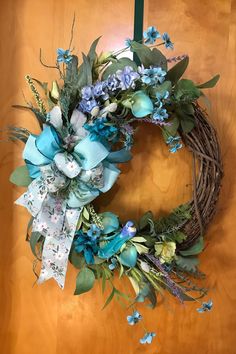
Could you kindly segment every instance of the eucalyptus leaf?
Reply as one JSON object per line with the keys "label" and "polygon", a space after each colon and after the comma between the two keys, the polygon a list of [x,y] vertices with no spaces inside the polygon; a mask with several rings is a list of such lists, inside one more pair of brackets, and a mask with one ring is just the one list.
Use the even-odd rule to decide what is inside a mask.
{"label": "eucalyptus leaf", "polygon": [[15,169],[10,176],[10,182],[18,186],[22,186],[27,187],[32,181],[32,179],[30,178],[28,169],[26,165],[22,166],[20,166]]}
{"label": "eucalyptus leaf", "polygon": [[31,250],[33,254],[36,258],[40,260],[42,258],[37,254],[36,247],[38,243],[39,242],[43,240],[43,236],[38,232],[32,232],[30,238],[30,244]]}
{"label": "eucalyptus leaf", "polygon": [[93,65],[93,64],[96,58],[96,48],[99,41],[101,37],[101,36],[99,37],[93,41],[93,42],[88,53],[87,57],[89,60],[92,67]]}
{"label": "eucalyptus leaf", "polygon": [[93,288],[95,280],[95,276],[93,272],[93,271],[88,268],[82,268],[80,272],[78,273],[76,281],[76,288],[74,294],[75,295],[79,295],[83,293],[87,292]]}
{"label": "eucalyptus leaf", "polygon": [[73,249],[75,248],[72,248],[70,253],[69,258],[70,262],[72,263],[75,268],[80,269],[85,265],[85,260],[82,254],[81,253],[79,254]]}
{"label": "eucalyptus leaf", "polygon": [[182,79],[175,85],[174,94],[176,100],[187,100],[191,101],[195,100],[200,97],[201,93],[200,91],[191,80],[186,79]]}
{"label": "eucalyptus leaf", "polygon": [[150,48],[143,44],[134,41],[131,42],[131,47],[130,47],[132,52],[136,53],[141,62],[144,66],[144,67],[148,67],[152,66],[159,67],[166,71],[167,69],[167,61],[165,56],[156,48],[155,47],[152,51]]}
{"label": "eucalyptus leaf", "polygon": [[190,58],[186,57],[183,59],[174,66],[167,72],[166,79],[167,80],[171,81],[174,86],[177,82],[182,76],[186,70],[189,63],[189,59]]}
{"label": "eucalyptus leaf", "polygon": [[200,237],[196,243],[192,246],[189,248],[185,250],[180,251],[179,253],[183,256],[189,256],[196,255],[202,252],[204,248],[204,241],[203,237]]}
{"label": "eucalyptus leaf", "polygon": [[220,75],[218,74],[213,77],[213,78],[206,82],[202,84],[196,86],[200,89],[211,88],[212,88],[216,85],[220,77]]}

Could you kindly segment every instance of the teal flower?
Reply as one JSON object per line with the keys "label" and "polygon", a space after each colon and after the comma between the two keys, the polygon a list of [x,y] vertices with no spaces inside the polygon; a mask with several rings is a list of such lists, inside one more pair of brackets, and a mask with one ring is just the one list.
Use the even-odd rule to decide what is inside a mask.
{"label": "teal flower", "polygon": [[148,69],[142,69],[141,73],[142,75],[141,79],[143,83],[147,84],[148,85],[155,85],[159,83],[163,83],[164,79],[165,81],[166,72],[160,67],[151,67]]}
{"label": "teal flower", "polygon": [[151,100],[147,94],[142,91],[138,91],[132,96],[131,105],[131,110],[133,114],[136,118],[141,118],[146,116],[152,113],[154,108],[152,100]]}
{"label": "teal flower", "polygon": [[145,333],[144,337],[140,339],[140,343],[143,344],[151,344],[151,343],[153,339],[156,335],[156,333],[154,332],[149,332]]}
{"label": "teal flower", "polygon": [[79,253],[83,252],[84,257],[87,264],[94,264],[94,256],[97,255],[99,249],[98,245],[98,241],[101,231],[96,225],[91,225],[91,227],[88,231],[87,234],[83,233],[82,230],[77,231],[76,234],[76,238],[74,242],[76,252]]}
{"label": "teal flower", "polygon": [[137,324],[141,319],[142,321],[142,317],[138,311],[134,311],[132,315],[128,316],[127,315],[127,320],[129,325],[133,325]]}
{"label": "teal flower", "polygon": [[182,148],[182,144],[180,142],[181,138],[178,136],[172,137],[174,136],[169,136],[166,142],[169,146],[170,147],[169,151],[172,153],[176,153],[177,151],[178,150]]}
{"label": "teal flower", "polygon": [[153,26],[149,27],[148,27],[147,31],[144,32],[143,35],[146,44],[151,44],[155,43],[155,42],[157,38],[161,38],[161,36],[157,29]]}
{"label": "teal flower", "polygon": [[60,48],[58,48],[57,51],[57,62],[60,63],[62,62],[68,64],[72,59],[72,55],[71,57],[69,49],[65,50],[64,50]]}
{"label": "teal flower", "polygon": [[200,313],[202,313],[208,311],[210,311],[212,309],[213,305],[213,301],[211,300],[207,301],[209,302],[203,302],[201,307],[196,310]]}
{"label": "teal flower", "polygon": [[161,121],[161,122],[168,118],[167,110],[163,108],[162,107],[161,105],[160,107],[156,107],[153,112],[153,115],[152,116],[154,120]]}
{"label": "teal flower", "polygon": [[164,39],[164,44],[167,49],[172,49],[172,50],[174,49],[174,45],[171,41],[170,37],[169,37],[168,33],[165,32],[162,36],[163,41]]}
{"label": "teal flower", "polygon": [[110,262],[111,260],[111,262],[108,267],[110,267],[108,268],[112,271],[115,270],[118,264],[118,262],[116,258],[114,257],[112,258],[111,258]]}
{"label": "teal flower", "polygon": [[97,118],[94,122],[93,124],[84,124],[84,128],[88,131],[90,132],[90,140],[93,141],[100,141],[107,140],[112,141],[116,137],[118,133],[118,129],[113,125],[109,125],[107,119],[104,117],[100,118]]}

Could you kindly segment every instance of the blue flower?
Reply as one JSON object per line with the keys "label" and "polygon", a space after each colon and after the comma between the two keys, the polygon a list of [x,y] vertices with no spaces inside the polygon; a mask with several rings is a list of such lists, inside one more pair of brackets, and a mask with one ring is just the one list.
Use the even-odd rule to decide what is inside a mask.
{"label": "blue flower", "polygon": [[151,344],[151,343],[153,339],[156,335],[156,333],[154,332],[149,332],[145,333],[144,337],[140,339],[140,343],[143,344]]}
{"label": "blue flower", "polygon": [[108,89],[108,90],[113,91],[117,90],[120,84],[118,80],[114,74],[113,75],[109,75],[109,76],[106,81],[106,85]]}
{"label": "blue flower", "polygon": [[155,43],[155,42],[157,38],[161,38],[161,36],[157,29],[153,26],[149,27],[148,27],[147,31],[144,31],[143,36],[145,40],[146,45],[147,44],[151,44]]}
{"label": "blue flower", "polygon": [[129,48],[131,47],[132,40],[129,38],[128,37],[125,41],[125,46]]}
{"label": "blue flower", "polygon": [[84,87],[83,87],[81,91],[81,95],[82,99],[89,100],[93,98],[93,87],[91,86],[86,86]]}
{"label": "blue flower", "polygon": [[154,108],[152,100],[149,97],[145,92],[141,91],[138,91],[134,93],[131,100],[131,110],[133,114],[136,118],[141,118],[146,116],[152,113]]}
{"label": "blue flower", "polygon": [[157,107],[154,109],[152,117],[154,120],[163,121],[168,118],[167,110],[163,108],[162,109],[162,105],[159,107]]}
{"label": "blue flower", "polygon": [[212,309],[213,305],[213,301],[211,300],[207,301],[209,302],[203,302],[201,307],[196,310],[200,313],[202,313],[208,311],[210,311]]}
{"label": "blue flower", "polygon": [[166,142],[170,147],[169,151],[172,153],[176,153],[177,151],[178,150],[182,148],[182,144],[180,142],[181,138],[179,136],[173,137],[174,136],[169,136]]}
{"label": "blue flower", "polygon": [[94,255],[97,255],[99,249],[98,245],[98,241],[100,234],[101,230],[96,227],[96,230],[93,224],[91,227],[85,235],[80,229],[76,234],[76,240],[74,241],[75,249],[76,252],[79,253],[83,252],[85,260],[87,264],[94,264]]}
{"label": "blue flower", "polygon": [[128,238],[134,237],[137,231],[137,230],[133,222],[134,221],[128,221],[122,229],[121,232],[121,236],[124,238],[130,237]]}
{"label": "blue flower", "polygon": [[108,99],[109,97],[109,96],[106,91],[103,90],[106,88],[106,83],[101,81],[99,82],[98,82],[94,85],[93,89],[93,93],[95,97],[100,97],[104,100]]}
{"label": "blue flower", "polygon": [[97,118],[94,122],[93,124],[84,124],[84,128],[90,132],[90,139],[93,141],[99,140],[101,141],[104,139],[112,141],[112,140],[116,138],[118,131],[118,130],[115,126],[111,125],[109,125],[107,120],[104,116],[103,118]]}
{"label": "blue flower", "polygon": [[79,104],[79,108],[83,113],[88,112],[86,113],[90,113],[94,107],[98,107],[98,104],[96,100],[94,99],[86,100],[88,99],[82,99],[80,103]]}
{"label": "blue flower", "polygon": [[65,50],[64,50],[60,48],[58,48],[57,51],[57,62],[59,63],[63,62],[67,64],[72,60],[72,55],[71,57],[69,49]]}
{"label": "blue flower", "polygon": [[162,36],[163,41],[164,39],[164,44],[167,49],[172,49],[172,50],[174,49],[174,45],[171,41],[170,37],[169,37],[168,33],[165,32]]}
{"label": "blue flower", "polygon": [[111,260],[111,262],[108,267],[110,267],[108,268],[112,271],[117,267],[118,263],[117,259],[113,257],[114,258],[111,258],[110,262]]}
{"label": "blue flower", "polygon": [[167,91],[163,91],[165,92],[157,92],[156,95],[156,97],[159,104],[162,100],[166,100],[169,96],[169,92]]}
{"label": "blue flower", "polygon": [[141,78],[142,82],[148,85],[154,85],[158,83],[163,83],[164,79],[165,81],[166,72],[160,67],[151,67],[148,69],[143,69],[142,72],[142,76]]}
{"label": "blue flower", "polygon": [[122,70],[118,70],[116,73],[116,75],[120,82],[120,87],[122,90],[126,90],[130,88],[134,88],[135,86],[135,80],[139,78],[139,74],[135,71],[134,71],[132,67],[128,66],[127,66]]}
{"label": "blue flower", "polygon": [[142,321],[142,317],[138,311],[134,311],[132,315],[128,316],[127,315],[127,320],[129,325],[133,325],[137,324],[141,319]]}
{"label": "blue flower", "polygon": [[96,226],[98,225],[92,224],[90,228],[87,232],[87,234],[90,238],[94,239],[98,239],[96,238],[100,237],[101,233],[101,229]]}

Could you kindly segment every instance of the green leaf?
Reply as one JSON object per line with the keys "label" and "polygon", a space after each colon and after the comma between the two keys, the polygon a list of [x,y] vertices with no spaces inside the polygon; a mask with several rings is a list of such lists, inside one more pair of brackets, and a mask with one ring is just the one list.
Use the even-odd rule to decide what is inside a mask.
{"label": "green leaf", "polygon": [[120,58],[115,62],[108,66],[106,70],[103,72],[102,79],[103,80],[107,79],[108,76],[116,73],[118,71],[116,70],[120,70],[124,69],[125,66],[130,66],[136,71],[137,71],[137,67],[136,63],[129,58]]}
{"label": "green leaf", "polygon": [[178,117],[174,117],[170,122],[171,122],[171,124],[170,126],[166,126],[162,129],[162,133],[165,140],[166,142],[170,135],[172,136],[175,136],[177,133],[179,126],[180,123],[178,119],[176,118]]}
{"label": "green leaf", "polygon": [[187,257],[177,256],[176,258],[176,262],[177,266],[183,270],[190,272],[195,272],[197,271],[197,267],[199,263],[199,262],[198,258],[194,257]]}
{"label": "green leaf", "polygon": [[30,246],[33,254],[36,258],[40,260],[41,259],[41,255],[38,255],[36,250],[36,246],[42,239],[43,241],[43,236],[38,232],[33,232],[31,233],[30,242]]}
{"label": "green leaf", "polygon": [[75,248],[72,248],[70,253],[69,258],[70,262],[72,263],[75,268],[80,269],[85,265],[85,260],[82,254],[78,254],[74,249]]}
{"label": "green leaf", "polygon": [[27,187],[32,181],[32,179],[30,178],[28,169],[26,165],[18,167],[17,167],[12,173],[10,176],[10,182],[18,186],[22,186]]}
{"label": "green leaf", "polygon": [[88,268],[82,268],[80,272],[78,273],[76,281],[76,288],[74,294],[75,295],[79,295],[83,293],[87,292],[93,288],[95,280],[95,277],[93,271]]}
{"label": "green leaf", "polygon": [[184,133],[189,133],[195,126],[195,122],[194,118],[189,118],[191,117],[187,118],[183,120],[183,119],[180,121],[181,127]]}
{"label": "green leaf", "polygon": [[115,294],[115,288],[113,287],[111,292],[104,305],[102,309],[102,310],[105,309],[112,300]]}
{"label": "green leaf", "polygon": [[198,85],[197,84],[197,88],[202,89],[209,88],[213,88],[217,83],[220,77],[220,75],[218,74],[213,77],[213,78],[206,82],[202,84]]}
{"label": "green leaf", "polygon": [[142,230],[147,226],[149,225],[149,221],[150,219],[153,220],[153,215],[151,211],[146,212],[140,219],[139,224],[139,229]]}
{"label": "green leaf", "polygon": [[191,247],[185,250],[178,252],[183,256],[191,256],[196,255],[202,252],[204,248],[204,241],[203,237],[200,237],[196,243]]}
{"label": "green leaf", "polygon": [[177,83],[177,82],[182,76],[186,70],[189,63],[189,59],[190,58],[186,57],[184,59],[179,62],[168,71],[165,79],[171,81],[173,85]]}
{"label": "green leaf", "polygon": [[134,243],[134,245],[136,249],[139,254],[147,254],[149,252],[149,248],[143,245],[138,243]]}
{"label": "green leaf", "polygon": [[175,85],[174,94],[175,98],[178,100],[188,100],[190,101],[195,100],[200,97],[201,93],[200,91],[191,80],[186,79],[182,79]]}
{"label": "green leaf", "polygon": [[106,292],[105,291],[106,285],[106,280],[107,280],[105,271],[103,269],[102,274],[102,293]]}
{"label": "green leaf", "polygon": [[78,57],[74,55],[72,55],[72,59],[68,64],[66,70],[65,83],[70,83],[68,84],[75,83],[77,81],[78,77]]}
{"label": "green leaf", "polygon": [[133,237],[132,240],[134,242],[142,243],[147,241],[146,240],[144,237],[142,237],[136,236],[138,237]]}
{"label": "green leaf", "polygon": [[96,48],[99,41],[101,37],[101,36],[99,37],[93,41],[93,42],[88,53],[87,57],[89,60],[92,68],[94,62],[96,58]]}
{"label": "green leaf", "polygon": [[161,67],[162,69],[166,71],[167,69],[167,61],[164,55],[156,48],[155,47],[152,51],[150,48],[143,44],[134,41],[131,42],[131,47],[130,47],[132,52],[136,53],[144,67],[148,67],[152,65]]}

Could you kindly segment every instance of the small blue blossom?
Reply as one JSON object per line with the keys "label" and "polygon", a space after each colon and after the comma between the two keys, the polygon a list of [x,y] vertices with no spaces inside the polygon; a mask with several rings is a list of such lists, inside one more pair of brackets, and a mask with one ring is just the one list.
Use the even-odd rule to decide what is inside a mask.
{"label": "small blue blossom", "polygon": [[114,74],[113,75],[109,75],[109,76],[106,81],[106,85],[109,91],[114,91],[118,89],[120,84],[119,81]]}
{"label": "small blue blossom", "polygon": [[115,126],[107,124],[108,122],[106,118],[104,117],[102,118],[98,118],[95,120],[93,124],[84,124],[84,128],[90,132],[90,140],[94,141],[99,140],[101,140],[100,141],[104,139],[112,141],[110,140],[112,140],[117,136],[118,130]]}
{"label": "small blue blossom", "polygon": [[147,31],[144,31],[143,36],[145,40],[146,45],[147,44],[151,44],[155,43],[155,42],[157,38],[161,38],[161,36],[157,29],[153,26],[149,27],[148,27]]}
{"label": "small blue blossom", "polygon": [[148,85],[154,85],[158,83],[163,83],[164,79],[165,81],[166,72],[160,67],[151,67],[148,69],[142,69],[141,73],[142,73],[141,79],[143,83],[147,84]]}
{"label": "small blue blossom", "polygon": [[156,335],[156,333],[154,332],[149,332],[145,333],[144,337],[140,339],[140,343],[143,344],[151,344],[151,343],[153,339]]}
{"label": "small blue blossom", "polygon": [[82,99],[89,100],[93,98],[93,87],[91,86],[86,86],[84,87],[83,87],[81,91],[81,95]]}
{"label": "small blue blossom", "polygon": [[130,88],[135,88],[135,80],[139,78],[139,74],[135,71],[134,71],[132,67],[128,66],[127,66],[122,70],[118,70],[116,73],[116,75],[120,82],[120,87],[122,90],[126,90]]}
{"label": "small blue blossom", "polygon": [[98,104],[96,100],[94,99],[88,100],[84,99],[83,98],[79,104],[79,108],[83,113],[88,112],[86,113],[90,113],[94,107],[98,107]]}
{"label": "small blue blossom", "polygon": [[178,150],[182,148],[182,144],[180,142],[181,138],[178,136],[175,137],[172,136],[168,137],[168,138],[166,142],[169,146],[170,147],[169,150],[171,153],[176,153],[177,151]]}
{"label": "small blue blossom", "polygon": [[[83,233],[80,229],[76,234],[76,239],[74,242],[75,250],[78,254],[79,253],[83,252],[85,260],[87,264],[94,264],[94,255],[97,255],[99,248],[98,243],[98,239],[100,234],[97,229],[94,232],[94,228],[92,224],[91,227],[87,234]],[[101,233],[100,229],[99,230]]]}
{"label": "small blue blossom", "polygon": [[121,232],[121,236],[124,238],[130,237],[128,238],[134,237],[137,231],[137,230],[133,222],[134,221],[128,221],[122,229]]}
{"label": "small blue blossom", "polygon": [[208,311],[210,311],[212,309],[213,305],[213,301],[211,300],[207,301],[209,302],[203,302],[201,307],[196,310],[200,313],[202,313]]}
{"label": "small blue blossom", "polygon": [[110,267],[108,268],[112,271],[115,270],[118,264],[118,262],[116,258],[114,257],[112,258],[111,258],[110,262],[111,260],[111,262],[108,267]]}
{"label": "small blue blossom", "polygon": [[156,97],[159,104],[162,100],[164,100],[168,99],[169,95],[169,92],[167,91],[163,91],[165,92],[157,92],[156,95]]}
{"label": "small blue blossom", "polygon": [[163,106],[161,105],[158,107],[154,108],[153,114],[152,117],[155,121],[156,120],[161,121],[161,122],[168,118],[167,110],[161,107]]}
{"label": "small blue blossom", "polygon": [[163,41],[164,39],[164,44],[167,49],[172,49],[172,50],[174,49],[174,45],[169,36],[168,33],[165,32],[162,36]]}
{"label": "small blue blossom", "polygon": [[125,41],[125,46],[129,48],[131,47],[132,40],[129,38],[128,37]]}
{"label": "small blue blossom", "polygon": [[100,237],[101,233],[101,229],[100,228],[99,229],[97,225],[93,224],[92,224],[90,228],[87,232],[87,234],[90,238],[94,239],[98,239],[96,238]]}
{"label": "small blue blossom", "polygon": [[95,97],[97,98],[99,97],[103,99],[104,100],[108,99],[109,97],[109,96],[106,91],[106,82],[101,81],[99,82],[98,82],[94,85],[93,90],[92,90]]}
{"label": "small blue blossom", "polygon": [[142,317],[138,311],[134,311],[132,315],[128,316],[127,315],[127,320],[129,325],[133,325],[137,324],[141,319],[142,321]]}
{"label": "small blue blossom", "polygon": [[65,50],[64,50],[60,48],[58,48],[57,51],[57,62],[59,63],[63,63],[61,62],[68,64],[72,59],[72,55],[71,57],[69,49]]}

